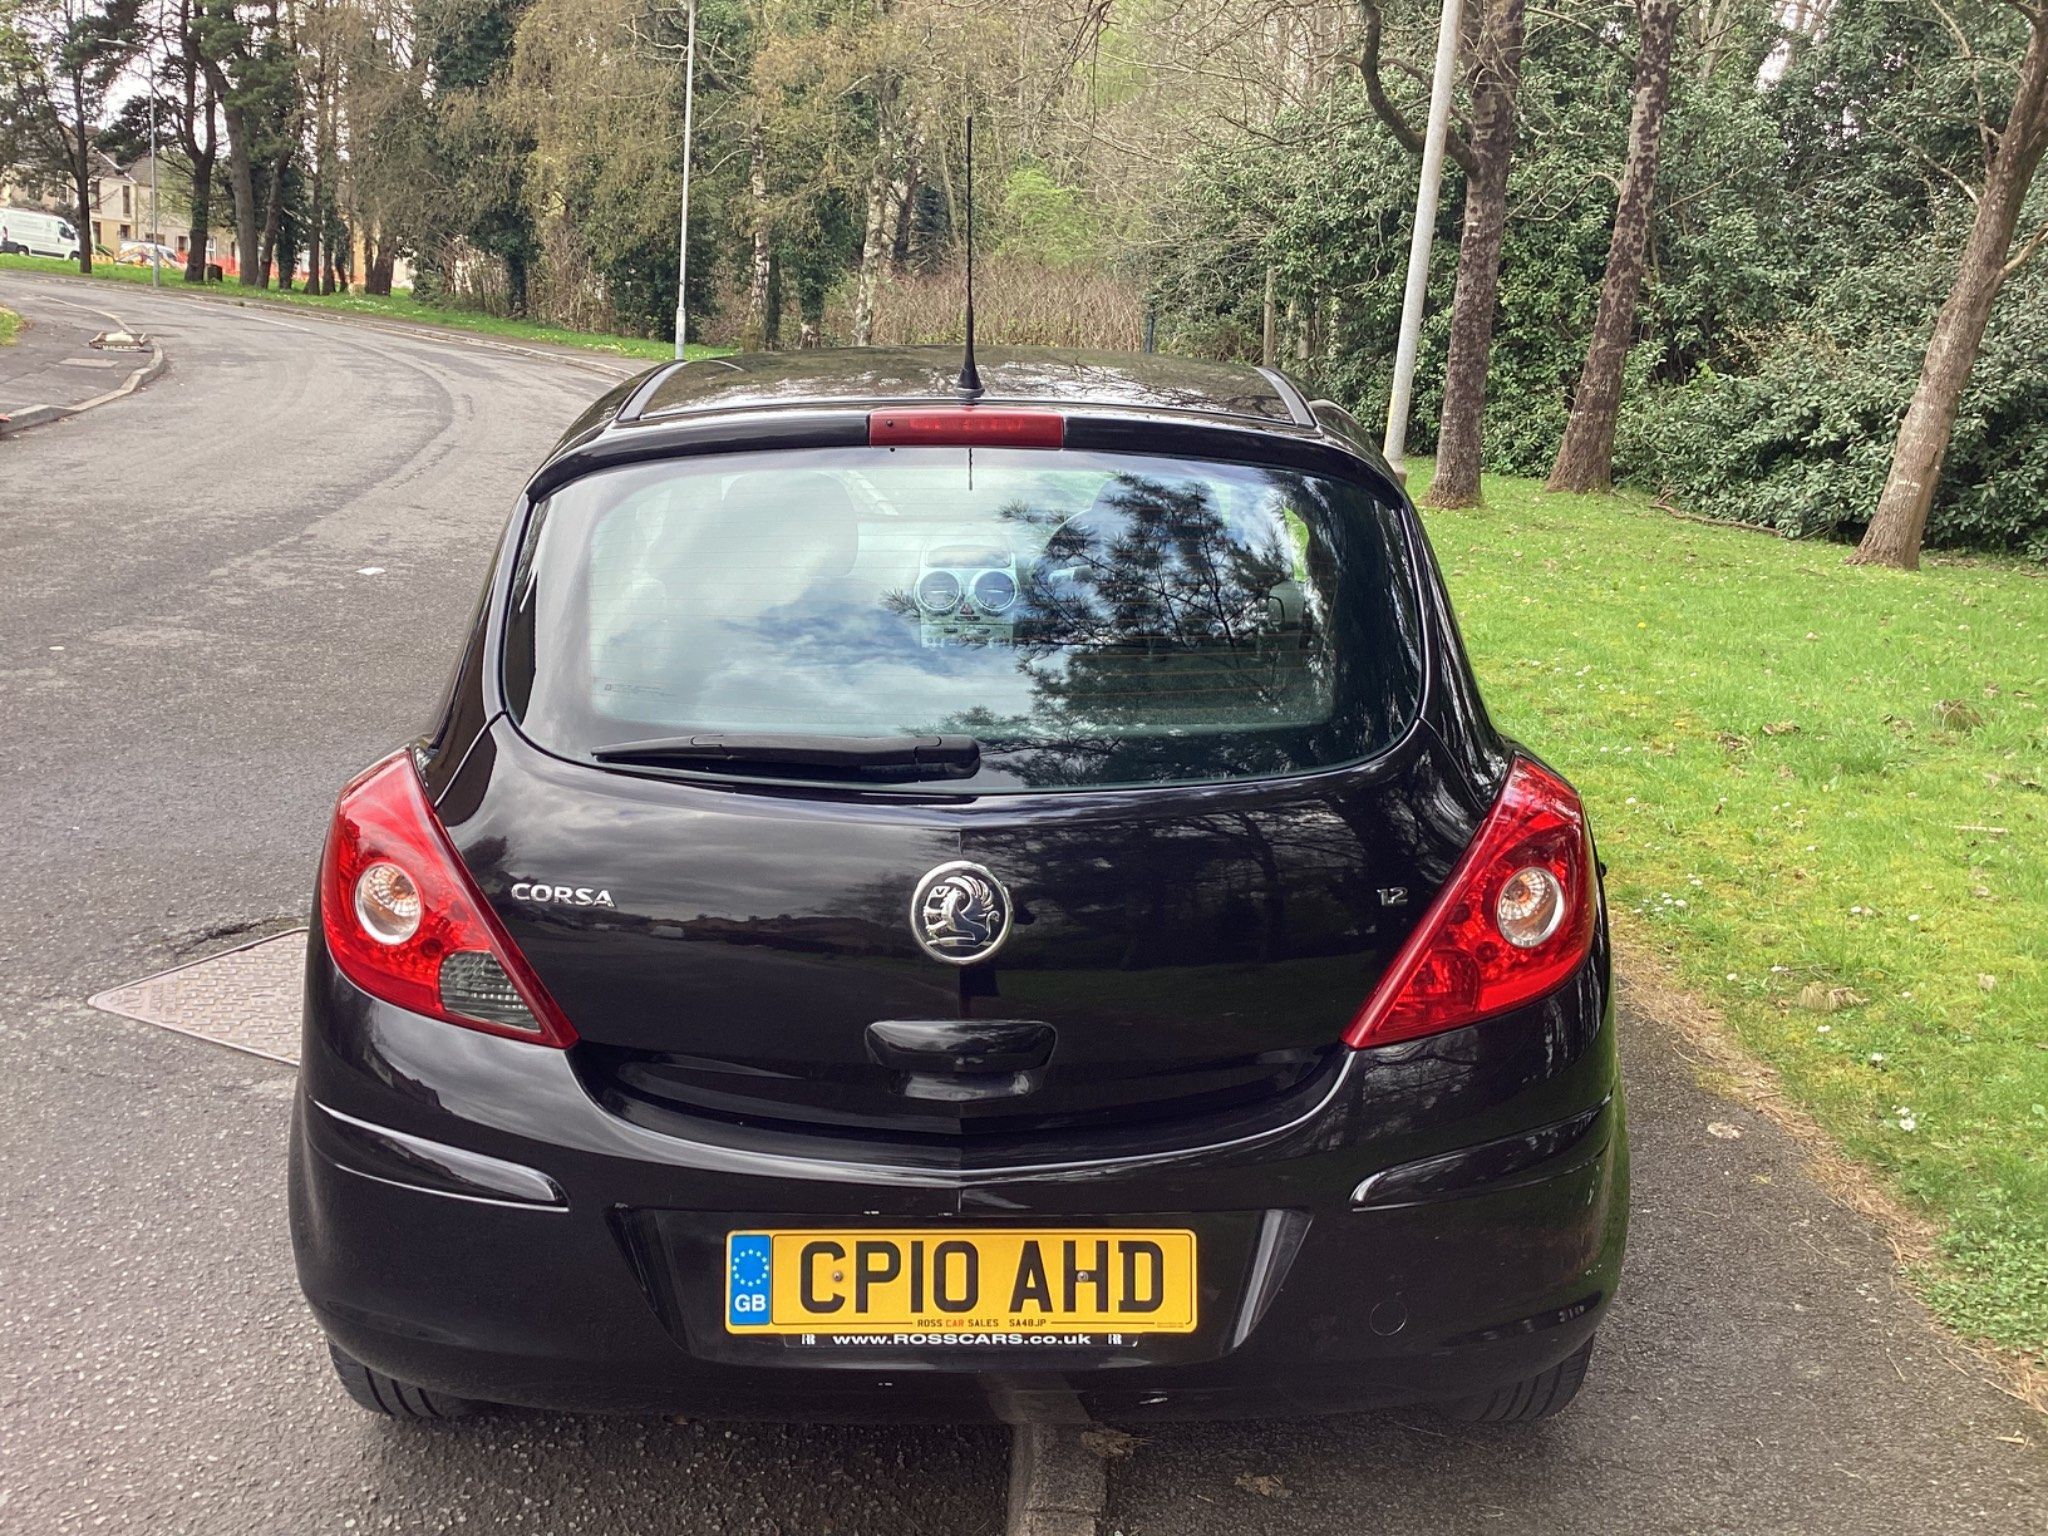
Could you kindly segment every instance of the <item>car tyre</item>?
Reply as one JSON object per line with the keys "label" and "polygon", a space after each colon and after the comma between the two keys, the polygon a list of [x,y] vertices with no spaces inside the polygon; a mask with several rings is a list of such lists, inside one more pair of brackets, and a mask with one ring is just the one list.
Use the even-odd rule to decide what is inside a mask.
{"label": "car tyre", "polygon": [[395,1378],[363,1365],[329,1342],[329,1352],[336,1373],[346,1393],[362,1408],[402,1421],[438,1421],[472,1416],[490,1406],[479,1401],[427,1389]]}
{"label": "car tyre", "polygon": [[1579,1350],[1546,1371],[1488,1393],[1479,1394],[1439,1404],[1439,1412],[1455,1420],[1479,1423],[1527,1423],[1550,1417],[1564,1410],[1575,1399],[1585,1379],[1595,1342],[1590,1338]]}

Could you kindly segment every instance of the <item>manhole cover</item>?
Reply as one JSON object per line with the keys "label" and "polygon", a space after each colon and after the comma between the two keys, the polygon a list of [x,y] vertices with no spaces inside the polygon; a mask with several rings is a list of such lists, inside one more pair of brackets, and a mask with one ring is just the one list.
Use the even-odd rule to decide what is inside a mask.
{"label": "manhole cover", "polygon": [[306,932],[299,929],[100,993],[88,1000],[92,1007],[291,1065],[297,1063]]}

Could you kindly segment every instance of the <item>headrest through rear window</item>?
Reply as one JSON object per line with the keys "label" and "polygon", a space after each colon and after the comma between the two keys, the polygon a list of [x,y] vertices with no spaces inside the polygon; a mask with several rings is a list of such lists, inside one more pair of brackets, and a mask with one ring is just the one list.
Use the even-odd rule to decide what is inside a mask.
{"label": "headrest through rear window", "polygon": [[858,550],[858,514],[851,496],[840,479],[824,473],[763,471],[739,475],[725,488],[720,507],[726,521],[744,527],[752,536],[800,548],[816,548],[826,574],[843,574],[853,566]]}

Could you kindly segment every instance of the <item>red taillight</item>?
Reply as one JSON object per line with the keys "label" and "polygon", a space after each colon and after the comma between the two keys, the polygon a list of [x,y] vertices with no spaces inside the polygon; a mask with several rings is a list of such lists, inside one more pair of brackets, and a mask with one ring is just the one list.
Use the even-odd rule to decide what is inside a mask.
{"label": "red taillight", "polygon": [[364,991],[397,1006],[457,1025],[558,1047],[572,1045],[577,1036],[517,950],[463,866],[431,809],[409,756],[399,752],[371,767],[343,789],[321,864],[321,923],[328,951],[343,974]]}
{"label": "red taillight", "polygon": [[1465,856],[1343,1038],[1354,1047],[1377,1046],[1464,1026],[1538,999],[1565,983],[1584,962],[1597,921],[1594,861],[1584,814],[1576,794],[1561,779],[1526,759],[1516,758],[1500,795]]}
{"label": "red taillight", "polygon": [[978,407],[912,409],[874,412],[869,416],[871,446],[1004,446],[1026,448],[1062,448],[1064,441],[1064,417],[1052,412]]}

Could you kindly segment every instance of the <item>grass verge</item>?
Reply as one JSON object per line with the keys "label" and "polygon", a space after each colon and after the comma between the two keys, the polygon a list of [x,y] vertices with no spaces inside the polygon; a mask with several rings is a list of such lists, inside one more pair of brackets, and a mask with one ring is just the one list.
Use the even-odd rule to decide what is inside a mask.
{"label": "grass verge", "polygon": [[1589,799],[1618,927],[1710,1006],[1840,1147],[1872,1168],[1937,1230],[1916,1276],[1935,1311],[1960,1331],[2048,1365],[2048,583],[2041,568],[1988,560],[1938,560],[1916,575],[1844,566],[1842,549],[1675,520],[1636,498],[1545,495],[1533,481],[1489,478],[1485,510],[1425,515],[1496,720],[1569,773]]}
{"label": "grass verge", "polygon": [[[314,295],[302,292],[243,288],[233,283],[201,290],[217,296],[377,317],[514,340],[565,346],[650,361],[666,360],[674,355],[671,341],[579,332],[470,311],[442,308],[419,301],[404,293],[382,298],[358,294]],[[0,270],[78,276],[76,264],[58,259],[0,255]],[[96,262],[91,280],[150,286],[150,268]],[[169,293],[191,292],[180,275],[166,270],[163,290]],[[693,359],[727,355],[728,350],[691,344],[688,355]]]}

